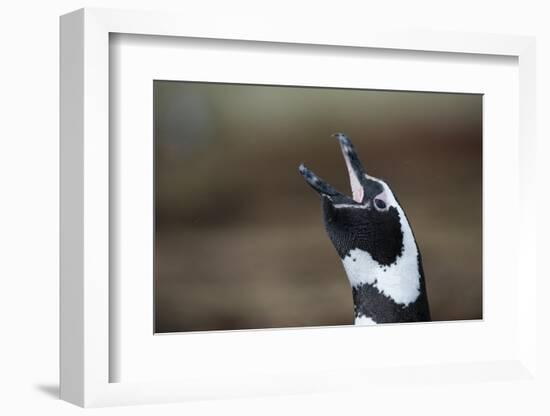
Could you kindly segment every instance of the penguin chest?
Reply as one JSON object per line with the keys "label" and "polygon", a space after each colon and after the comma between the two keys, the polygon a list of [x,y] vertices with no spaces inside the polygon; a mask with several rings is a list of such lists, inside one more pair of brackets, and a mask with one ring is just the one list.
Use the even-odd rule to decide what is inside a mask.
{"label": "penguin chest", "polygon": [[357,315],[355,318],[354,324],[357,325],[376,325],[377,323],[370,317],[365,316],[367,315]]}

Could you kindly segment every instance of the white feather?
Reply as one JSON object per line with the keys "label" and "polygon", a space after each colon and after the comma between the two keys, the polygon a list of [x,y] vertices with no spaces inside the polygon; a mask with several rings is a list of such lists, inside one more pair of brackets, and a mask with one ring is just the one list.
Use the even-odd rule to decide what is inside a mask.
{"label": "white feather", "polygon": [[371,318],[364,315],[360,316],[356,316],[354,324],[357,325],[376,325],[377,323]]}

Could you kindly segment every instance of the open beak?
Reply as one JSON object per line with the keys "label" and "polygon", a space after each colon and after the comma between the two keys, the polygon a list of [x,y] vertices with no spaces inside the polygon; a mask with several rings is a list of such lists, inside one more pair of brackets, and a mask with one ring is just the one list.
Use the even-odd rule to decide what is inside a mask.
{"label": "open beak", "polygon": [[350,139],[344,133],[335,133],[333,136],[337,138],[339,142],[346,164],[348,171],[353,198],[354,202],[360,203],[363,201],[364,193],[364,189],[361,181],[365,178],[365,172]]}
{"label": "open beak", "polygon": [[322,195],[327,196],[335,202],[337,200],[346,203],[362,203],[365,193],[362,183],[365,179],[365,175],[363,167],[349,138],[344,133],[336,133],[332,135],[338,139],[345,161],[348,171],[353,198],[353,200],[347,196],[342,194],[336,190],[329,184],[320,178],[303,164],[300,165],[299,170],[302,175],[310,186]]}
{"label": "open beak", "polygon": [[299,165],[299,171],[310,186],[319,193],[330,197],[341,196],[345,196],[336,190],[329,184],[320,178],[303,164]]}

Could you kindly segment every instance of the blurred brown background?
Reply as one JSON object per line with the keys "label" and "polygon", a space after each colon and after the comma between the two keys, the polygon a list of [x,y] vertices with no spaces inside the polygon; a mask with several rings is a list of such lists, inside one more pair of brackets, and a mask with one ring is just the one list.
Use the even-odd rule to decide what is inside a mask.
{"label": "blurred brown background", "polygon": [[428,93],[155,81],[155,184],[156,188],[155,275],[155,332],[165,332],[352,324],[354,319],[351,290],[339,258],[324,231],[318,195],[307,186],[297,169],[301,161],[338,189],[350,195],[346,168],[336,141],[329,135],[341,130],[351,137],[367,171],[388,181],[406,211],[417,238],[423,257],[429,299],[433,320],[480,319],[482,315],[482,95]]}

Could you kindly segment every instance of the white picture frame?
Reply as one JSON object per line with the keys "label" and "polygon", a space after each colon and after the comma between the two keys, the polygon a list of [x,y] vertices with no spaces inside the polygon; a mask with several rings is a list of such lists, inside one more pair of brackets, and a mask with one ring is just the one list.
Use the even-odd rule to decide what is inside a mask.
{"label": "white picture frame", "polygon": [[[115,308],[109,279],[112,265],[110,258],[110,169],[112,165],[109,144],[109,102],[110,86],[109,63],[109,34],[147,35],[311,45],[417,51],[460,54],[505,55],[518,58],[519,71],[519,128],[518,195],[524,203],[516,208],[522,213],[515,248],[522,271],[522,286],[517,288],[517,332],[513,352],[495,361],[430,364],[418,361],[409,382],[431,380],[437,377],[450,380],[459,379],[475,382],[486,379],[524,380],[536,376],[536,319],[536,304],[534,300],[536,281],[534,238],[536,219],[522,210],[533,200],[535,85],[535,44],[533,38],[503,35],[413,32],[384,32],[365,30],[358,33],[323,31],[305,33],[269,26],[239,27],[239,32],[229,23],[206,27],[175,14],[93,9],[83,9],[61,17],[61,365],[61,398],[81,406],[99,406],[188,400],[196,398],[232,397],[345,389],[357,384],[357,375],[347,367],[322,369],[318,372],[294,374],[289,368],[281,368],[280,373],[254,379],[239,378],[235,373],[221,372],[215,380],[197,375],[173,381],[169,379],[143,382],[112,382],[111,366],[118,358],[111,346],[112,331],[110,311]],[[396,375],[406,380],[412,369],[383,367],[377,369],[370,365],[361,374],[361,382],[389,380]],[[315,336],[314,332],[294,329],[294,336],[304,339]],[[325,329],[324,340],[338,335]],[[229,338],[229,334],[216,334],[216,338]],[[412,327],[403,326],[402,331],[414,331]]]}

